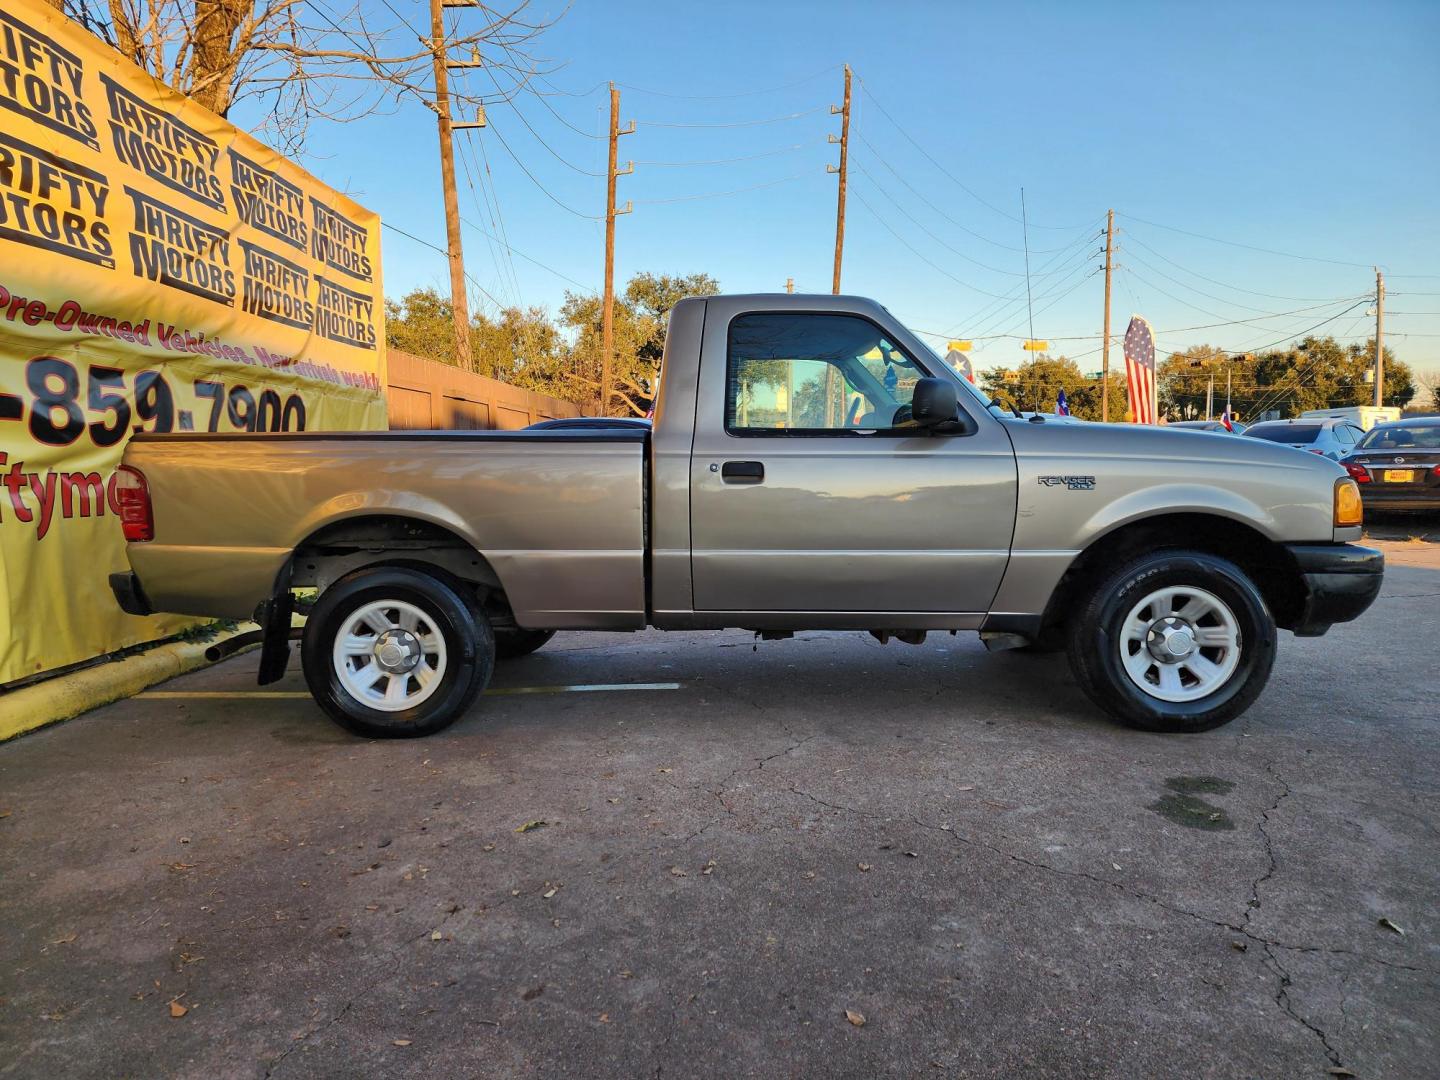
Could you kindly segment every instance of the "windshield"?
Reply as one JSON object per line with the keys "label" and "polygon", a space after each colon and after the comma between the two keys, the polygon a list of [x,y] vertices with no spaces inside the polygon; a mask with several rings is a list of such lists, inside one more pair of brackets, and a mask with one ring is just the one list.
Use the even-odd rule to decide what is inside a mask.
{"label": "windshield", "polygon": [[1246,436],[1288,444],[1308,444],[1314,442],[1324,426],[1320,424],[1286,424],[1262,424],[1250,428],[1245,432]]}
{"label": "windshield", "polygon": [[1440,449],[1440,424],[1432,425],[1398,426],[1385,426],[1372,429],[1359,443],[1357,449],[1365,450]]}

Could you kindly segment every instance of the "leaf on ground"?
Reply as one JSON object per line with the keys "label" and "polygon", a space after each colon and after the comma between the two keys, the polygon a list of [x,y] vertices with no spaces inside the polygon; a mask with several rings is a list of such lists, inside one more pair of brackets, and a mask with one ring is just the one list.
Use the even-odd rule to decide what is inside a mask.
{"label": "leaf on ground", "polygon": [[858,1027],[864,1026],[866,1022],[866,1018],[863,1014],[856,1010],[846,1009],[844,1016],[851,1025]]}
{"label": "leaf on ground", "polygon": [[5,809],[0,811],[0,819],[8,818],[14,812],[9,809]]}
{"label": "leaf on ground", "polygon": [[190,1010],[176,999],[169,1002],[169,1013],[172,1018],[183,1018]]}
{"label": "leaf on ground", "polygon": [[547,827],[549,823],[544,820],[532,820],[526,822],[515,830],[518,833],[523,833],[542,828]]}
{"label": "leaf on ground", "polygon": [[622,800],[618,798],[607,798],[607,802],[611,804],[617,804]]}
{"label": "leaf on ground", "polygon": [[1352,1078],[1358,1075],[1356,1073],[1342,1066],[1333,1066],[1326,1070],[1329,1075],[1343,1078],[1350,1077]]}
{"label": "leaf on ground", "polygon": [[486,852],[494,851],[496,847],[495,843],[490,843],[483,846],[482,850]]}
{"label": "leaf on ground", "polygon": [[610,1023],[610,1017],[608,1013],[602,1013],[598,1017],[599,1022],[606,1024]]}
{"label": "leaf on ground", "polygon": [[542,898],[547,899],[553,898],[558,891],[558,887],[551,887],[542,894]]}
{"label": "leaf on ground", "polygon": [[438,930],[436,930],[431,932],[430,939],[432,941],[438,941],[442,940],[442,933]]}
{"label": "leaf on ground", "polygon": [[1112,862],[1112,866],[1113,870],[1117,871],[1121,871],[1122,869],[1121,865],[1115,862]]}
{"label": "leaf on ground", "polygon": [[53,945],[68,944],[72,943],[78,939],[78,933],[73,932],[66,936],[55,940],[49,943]]}
{"label": "leaf on ground", "polygon": [[657,772],[663,774],[668,774],[672,772],[672,768],[668,767],[657,768]]}
{"label": "leaf on ground", "polygon": [[1230,944],[1232,948],[1240,952],[1246,952],[1248,949],[1248,942],[1231,941]]}
{"label": "leaf on ground", "polygon": [[412,1040],[406,1039],[396,1039],[392,1041],[392,1045],[398,1047],[406,1047],[412,1045]]}
{"label": "leaf on ground", "polygon": [[712,874],[717,865],[715,860],[712,859],[707,862],[702,870],[703,875],[708,876]]}
{"label": "leaf on ground", "polygon": [[545,989],[545,985],[541,984],[537,986],[526,990],[521,994],[522,1000],[529,1001],[533,1000],[543,994]]}
{"label": "leaf on ground", "polygon": [[857,863],[858,869],[863,872],[867,872],[871,870],[871,865],[866,863]]}
{"label": "leaf on ground", "polygon": [[1378,920],[1378,925],[1393,932],[1398,935],[1405,936],[1405,930],[1387,917],[1383,917]]}
{"label": "leaf on ground", "polygon": [[682,868],[678,866],[672,866],[669,871],[670,874],[675,877],[683,877],[688,876],[688,873]]}
{"label": "leaf on ground", "polygon": [[914,851],[905,851],[904,854],[906,857],[917,858],[919,857],[919,853]]}

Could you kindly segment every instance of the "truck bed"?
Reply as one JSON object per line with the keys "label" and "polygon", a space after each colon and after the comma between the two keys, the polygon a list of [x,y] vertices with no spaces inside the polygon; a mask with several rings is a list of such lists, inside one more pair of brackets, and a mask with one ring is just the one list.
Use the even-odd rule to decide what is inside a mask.
{"label": "truck bed", "polygon": [[185,433],[135,436],[124,460],[145,475],[155,509],[155,540],[129,548],[130,560],[154,610],[245,618],[276,590],[297,549],[323,531],[365,526],[368,518],[404,518],[445,530],[484,559],[501,582],[521,625],[534,628],[639,628],[645,624],[645,502],[648,431],[620,428],[585,430],[324,432],[262,434]]}

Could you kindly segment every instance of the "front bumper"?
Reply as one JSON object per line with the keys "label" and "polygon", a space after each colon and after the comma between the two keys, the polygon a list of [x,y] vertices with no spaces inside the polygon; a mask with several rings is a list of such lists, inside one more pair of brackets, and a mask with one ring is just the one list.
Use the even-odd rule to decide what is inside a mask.
{"label": "front bumper", "polygon": [[1381,551],[1352,544],[1295,544],[1286,546],[1299,566],[1305,592],[1303,610],[1292,630],[1298,636],[1321,636],[1335,623],[1350,621],[1362,614],[1378,596],[1383,583],[1384,557]]}

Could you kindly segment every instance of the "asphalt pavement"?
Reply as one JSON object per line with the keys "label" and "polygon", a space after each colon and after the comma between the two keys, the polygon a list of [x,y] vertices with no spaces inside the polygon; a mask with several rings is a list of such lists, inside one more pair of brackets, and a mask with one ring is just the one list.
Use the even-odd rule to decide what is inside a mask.
{"label": "asphalt pavement", "polygon": [[1119,727],[1083,700],[1061,658],[986,653],[972,635],[935,635],[921,648],[826,632],[758,644],[746,633],[561,635],[537,655],[500,666],[492,693],[453,729],[419,742],[363,742],[334,727],[305,697],[298,671],[260,693],[252,653],[0,748],[0,1077],[785,1077],[1432,1077],[1440,1073],[1440,714],[1435,695],[1440,549],[1400,526],[1386,545],[1391,565],[1382,597],[1362,620],[1307,641],[1284,634],[1271,686],[1246,716],[1211,734],[1160,737]]}

